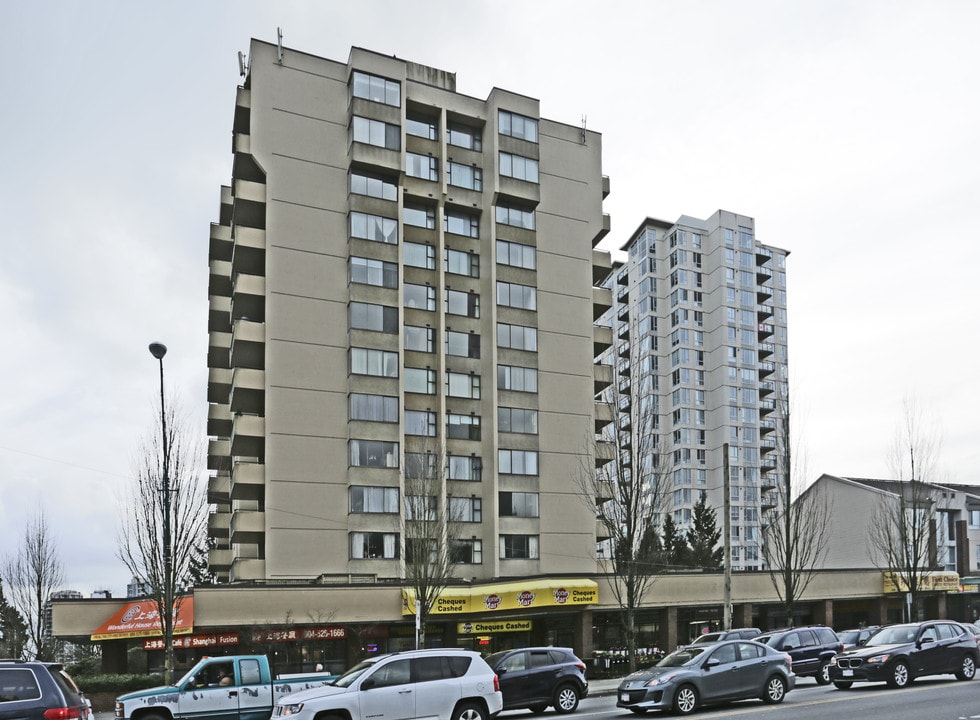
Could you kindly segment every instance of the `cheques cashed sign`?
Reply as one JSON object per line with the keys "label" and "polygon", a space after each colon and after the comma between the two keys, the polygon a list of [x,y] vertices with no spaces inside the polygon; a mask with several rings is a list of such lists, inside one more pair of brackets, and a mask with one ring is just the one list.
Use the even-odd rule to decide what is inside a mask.
{"label": "cheques cashed sign", "polygon": [[[598,586],[593,580],[569,579],[566,583],[559,580],[518,582],[454,588],[447,588],[433,601],[430,615],[444,615],[511,610],[524,610],[532,608],[595,604],[598,600]],[[411,589],[403,589],[403,615],[415,615],[415,597]]]}

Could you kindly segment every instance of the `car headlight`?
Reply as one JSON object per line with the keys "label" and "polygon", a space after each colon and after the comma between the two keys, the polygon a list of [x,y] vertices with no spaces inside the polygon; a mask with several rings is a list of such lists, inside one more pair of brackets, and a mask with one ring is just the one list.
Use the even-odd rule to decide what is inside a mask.
{"label": "car headlight", "polygon": [[882,664],[887,662],[890,658],[890,654],[882,654],[868,658],[866,662],[869,664]]}
{"label": "car headlight", "polygon": [[674,673],[669,673],[651,678],[645,685],[649,687],[667,684],[673,680],[678,673]]}
{"label": "car headlight", "polygon": [[291,703],[287,704],[279,705],[277,709],[277,715],[282,716],[286,716],[299,714],[305,705],[302,703]]}

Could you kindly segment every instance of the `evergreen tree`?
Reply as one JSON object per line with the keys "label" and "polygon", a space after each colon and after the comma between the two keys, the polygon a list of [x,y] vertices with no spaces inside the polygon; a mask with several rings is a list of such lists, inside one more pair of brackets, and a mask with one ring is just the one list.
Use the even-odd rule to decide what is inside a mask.
{"label": "evergreen tree", "polygon": [[20,613],[8,603],[4,595],[2,581],[0,581],[0,658],[23,658],[27,639],[27,625]]}
{"label": "evergreen tree", "polygon": [[671,514],[667,512],[663,524],[663,553],[664,563],[668,569],[679,569],[689,565],[691,551],[683,534],[678,531]]}
{"label": "evergreen tree", "polygon": [[724,549],[720,544],[722,531],[717,527],[716,510],[709,508],[706,503],[706,493],[702,492],[694,509],[692,525],[688,530],[686,535],[687,543],[690,547],[690,565],[704,570],[713,571],[723,569]]}

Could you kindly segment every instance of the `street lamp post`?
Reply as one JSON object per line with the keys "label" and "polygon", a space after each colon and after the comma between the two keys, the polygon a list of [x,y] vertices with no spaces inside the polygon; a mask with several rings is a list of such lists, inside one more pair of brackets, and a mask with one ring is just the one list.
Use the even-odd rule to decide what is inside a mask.
{"label": "street lamp post", "polygon": [[161,492],[163,539],[163,607],[159,609],[163,622],[166,682],[170,683],[173,667],[173,615],[174,591],[172,573],[172,541],[170,525],[170,513],[169,450],[166,426],[163,361],[167,348],[163,343],[154,342],[149,345],[149,352],[159,361],[160,382],[162,445],[162,475]]}

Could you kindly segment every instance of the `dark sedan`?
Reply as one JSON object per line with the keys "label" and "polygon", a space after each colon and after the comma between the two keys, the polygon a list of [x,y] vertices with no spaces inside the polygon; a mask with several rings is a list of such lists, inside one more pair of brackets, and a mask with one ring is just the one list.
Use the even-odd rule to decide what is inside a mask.
{"label": "dark sedan", "polygon": [[795,685],[796,676],[792,673],[789,656],[772,648],[750,640],[732,640],[710,645],[694,645],[680,648],[664,658],[653,667],[632,674],[623,679],[618,689],[617,706],[641,714],[654,709],[688,715],[700,706],[743,699],[758,698],[769,704],[781,703],[786,695]]}
{"label": "dark sedan", "polygon": [[960,680],[970,680],[975,676],[980,654],[973,636],[957,623],[949,621],[928,621],[886,626],[870,637],[863,646],[847,650],[837,656],[829,669],[830,679],[838,689],[849,689],[854,682],[885,682],[891,687],[898,688],[905,687],[917,677],[940,674],[953,674]]}

